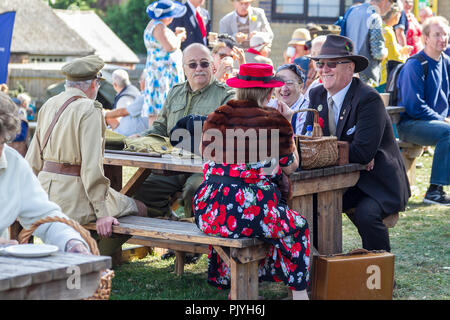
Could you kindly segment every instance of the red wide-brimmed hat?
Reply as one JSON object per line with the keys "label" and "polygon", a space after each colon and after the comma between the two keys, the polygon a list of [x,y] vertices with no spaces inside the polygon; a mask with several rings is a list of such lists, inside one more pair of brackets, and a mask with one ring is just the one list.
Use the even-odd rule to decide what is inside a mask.
{"label": "red wide-brimmed hat", "polygon": [[235,77],[228,79],[226,82],[227,85],[234,88],[255,88],[253,87],[269,88],[280,87],[284,85],[284,82],[276,79],[273,74],[273,68],[271,65],[259,63],[240,64],[239,74]]}

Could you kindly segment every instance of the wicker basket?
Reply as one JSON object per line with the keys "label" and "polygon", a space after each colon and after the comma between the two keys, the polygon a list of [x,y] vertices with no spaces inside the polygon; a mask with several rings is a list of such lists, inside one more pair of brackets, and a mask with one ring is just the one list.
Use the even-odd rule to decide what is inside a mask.
{"label": "wicker basket", "polygon": [[314,109],[302,109],[295,112],[303,112],[310,111],[314,112],[314,119],[312,136],[296,135],[295,137],[297,146],[301,153],[301,165],[302,169],[309,169],[325,167],[335,165],[338,160],[338,150],[337,137],[331,136],[324,137],[322,130],[319,124],[319,112]]}
{"label": "wicker basket", "polygon": [[[21,231],[18,238],[20,243],[23,244],[28,242],[28,240],[35,230],[42,224],[47,223],[58,222],[63,223],[68,225],[80,233],[81,236],[87,243],[93,255],[99,255],[99,250],[96,242],[90,235],[90,233],[77,222],[73,220],[60,217],[46,217],[35,222],[29,229],[25,229]],[[112,279],[114,276],[114,270],[105,269],[102,273],[99,286],[94,295],[84,300],[108,300],[111,292],[111,287]]]}

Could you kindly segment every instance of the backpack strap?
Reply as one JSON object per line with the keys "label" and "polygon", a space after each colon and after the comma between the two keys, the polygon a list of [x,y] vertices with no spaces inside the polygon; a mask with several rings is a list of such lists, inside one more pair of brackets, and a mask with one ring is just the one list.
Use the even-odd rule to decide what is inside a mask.
{"label": "backpack strap", "polygon": [[424,56],[422,54],[418,53],[408,58],[408,60],[410,59],[414,59],[419,60],[422,66],[422,67],[424,74],[424,80],[426,81],[428,73],[428,62]]}
{"label": "backpack strap", "polygon": [[60,108],[53,119],[46,132],[44,136],[43,142],[40,149],[41,159],[43,159],[43,151],[47,144],[54,127],[59,119],[63,111],[67,108],[69,104],[76,100],[83,97],[79,96],[74,96],[70,98],[60,107]]}

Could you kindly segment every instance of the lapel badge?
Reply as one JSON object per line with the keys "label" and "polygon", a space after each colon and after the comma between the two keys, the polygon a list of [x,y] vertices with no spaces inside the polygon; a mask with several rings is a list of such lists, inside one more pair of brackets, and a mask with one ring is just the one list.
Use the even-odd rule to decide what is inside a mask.
{"label": "lapel badge", "polygon": [[320,104],[317,109],[320,113],[321,112],[323,108],[322,104]]}

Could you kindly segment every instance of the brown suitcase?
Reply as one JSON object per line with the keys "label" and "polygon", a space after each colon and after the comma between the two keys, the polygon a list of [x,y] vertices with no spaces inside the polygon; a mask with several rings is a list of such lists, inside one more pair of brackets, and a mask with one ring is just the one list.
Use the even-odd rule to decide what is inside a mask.
{"label": "brown suitcase", "polygon": [[394,255],[388,252],[382,251],[368,251],[364,249],[357,249],[347,254],[327,255],[329,256],[317,255],[313,256],[311,298],[314,300],[392,300],[394,276]]}

